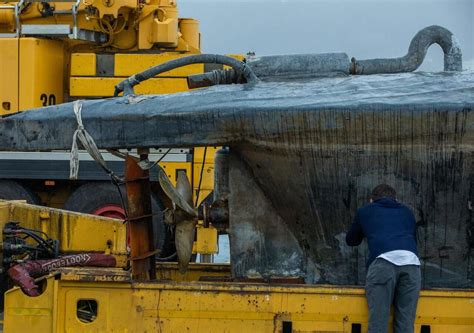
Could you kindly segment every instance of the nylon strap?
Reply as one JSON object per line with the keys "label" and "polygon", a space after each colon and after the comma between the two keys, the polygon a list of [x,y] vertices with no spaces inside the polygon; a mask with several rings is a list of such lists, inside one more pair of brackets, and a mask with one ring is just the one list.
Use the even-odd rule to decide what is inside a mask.
{"label": "nylon strap", "polygon": [[73,104],[73,110],[77,120],[78,126],[73,136],[71,151],[70,156],[70,179],[74,180],[78,179],[79,167],[79,156],[78,139],[85,150],[88,152],[93,159],[109,174],[114,181],[119,181],[118,177],[114,175],[113,171],[107,167],[106,161],[105,161],[94,140],[90,134],[85,130],[82,120],[82,110],[83,104],[81,100],[76,100]]}

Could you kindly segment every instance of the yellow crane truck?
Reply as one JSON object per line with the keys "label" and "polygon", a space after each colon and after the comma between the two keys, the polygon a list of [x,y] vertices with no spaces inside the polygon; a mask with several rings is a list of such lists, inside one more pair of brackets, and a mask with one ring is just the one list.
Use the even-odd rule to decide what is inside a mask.
{"label": "yellow crane truck", "polygon": [[[153,1],[80,1],[48,2],[30,1],[8,2],[0,4],[0,62],[2,78],[0,82],[0,114],[5,115],[28,109],[57,104],[82,98],[103,98],[113,95],[114,86],[124,78],[157,64],[188,55],[200,53],[199,22],[193,19],[179,18],[176,0],[157,0]],[[28,203],[39,204],[117,218],[125,218],[115,189],[101,171],[86,154],[81,154],[81,170],[77,181],[69,181],[69,155],[64,152],[5,152],[0,155],[0,197],[6,199],[27,199]],[[210,146],[206,155],[203,148],[189,149],[157,150],[153,152],[152,159],[161,161],[171,179],[175,182],[177,172],[183,171],[189,175],[199,201],[205,199],[212,190],[212,160],[215,150]],[[140,93],[149,94],[173,93],[188,90],[185,76],[204,72],[204,65],[198,64],[181,68],[149,81],[140,87]],[[112,169],[122,173],[119,158],[107,153],[105,157]]]}
{"label": "yellow crane truck", "polygon": [[[116,84],[128,76],[157,64],[188,55],[200,53],[199,21],[189,18],[178,18],[177,2],[173,0],[139,1],[82,1],[46,2],[30,1],[8,2],[0,4],[0,64],[1,68],[0,93],[0,114],[5,115],[32,108],[58,104],[82,98],[94,99],[112,96]],[[0,199],[24,199],[31,203],[115,218],[125,219],[125,214],[117,188],[85,152],[80,154],[81,169],[77,180],[69,180],[69,153],[62,151],[46,152],[1,152],[0,157]],[[212,191],[213,159],[216,147],[198,147],[191,149],[183,148],[170,150],[165,148],[153,150],[149,158],[160,163],[174,183],[180,171],[189,174],[193,188],[193,199],[201,202],[207,198]],[[149,81],[140,87],[140,93],[147,94],[173,93],[188,90],[185,77],[190,74],[202,73],[206,70],[201,63],[181,68]],[[120,159],[107,152],[104,157],[115,173],[123,173],[123,168]],[[160,240],[164,257],[172,256],[174,250],[172,244],[167,244],[168,235]],[[162,203],[154,195],[153,204],[155,210],[162,210]]]}
{"label": "yellow crane truck", "polygon": [[[474,74],[462,71],[462,53],[453,35],[443,27],[433,26],[421,30],[413,39],[407,55],[401,58],[357,60],[343,53],[239,58],[195,53],[159,62],[160,55],[145,52],[113,54],[115,76],[122,56],[151,56],[157,61],[118,76],[99,77],[93,68],[111,62],[99,60],[100,53],[78,51],[77,74],[69,79],[98,87],[110,79],[113,90],[90,99],[82,90],[65,102],[0,118],[0,151],[49,153],[71,149],[71,176],[81,178],[79,144],[113,181],[124,215],[116,219],[9,201],[0,202],[4,290],[4,331],[11,332],[364,332],[367,328],[367,309],[363,288],[367,248],[349,249],[343,240],[356,208],[364,202],[370,188],[383,181],[397,187],[400,199],[415,211],[423,281],[415,325],[415,332],[472,332],[474,325],[472,188],[474,152]],[[172,39],[163,24],[176,7],[174,2],[120,4],[109,2],[72,2],[70,12],[57,3],[5,4],[15,17],[4,25],[19,46],[28,32],[50,32],[53,27],[26,27],[21,17],[24,8],[44,13],[45,20],[72,19],[64,24],[72,47],[126,48],[185,47],[187,38]],[[213,196],[201,206],[191,172],[177,172],[171,177],[165,164],[156,164],[153,149],[184,149],[219,146],[212,169]],[[204,251],[213,247],[212,237],[195,237],[196,225],[200,233],[217,230],[230,234],[230,264],[189,264],[193,245]],[[163,251],[157,240],[156,215],[172,229],[179,263],[156,261]],[[436,42],[444,49],[444,73],[408,73],[419,67],[429,46]],[[165,87],[173,78],[192,88],[224,85],[187,93],[136,95]],[[112,165],[105,152],[122,160],[123,177]],[[181,72],[199,63],[199,72]],[[145,38],[138,27],[149,22]],[[163,205],[163,216],[155,208],[155,201]],[[44,40],[55,42],[64,38],[58,35]],[[127,30],[128,38],[118,38]]]}

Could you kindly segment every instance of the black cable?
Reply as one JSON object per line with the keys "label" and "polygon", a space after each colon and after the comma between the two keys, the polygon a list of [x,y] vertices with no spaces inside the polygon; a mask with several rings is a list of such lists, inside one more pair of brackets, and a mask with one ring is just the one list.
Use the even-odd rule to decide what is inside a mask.
{"label": "black cable", "polygon": [[171,150],[173,148],[168,148],[168,150],[156,161],[149,167],[146,169],[150,169],[154,167],[155,166],[164,159]]}
{"label": "black cable", "polygon": [[121,180],[118,177],[114,176],[111,175],[111,180],[112,182],[116,187],[118,191],[120,199],[121,204],[124,211],[125,217],[124,223],[126,223],[128,219],[128,213],[127,206],[126,206],[124,198],[120,185]]}
{"label": "black cable", "polygon": [[25,234],[37,242],[39,247],[41,247],[50,254],[54,255],[55,254],[55,250],[53,247],[53,245],[48,243],[48,242],[32,232],[30,232],[22,230],[21,232]]}
{"label": "black cable", "polygon": [[156,258],[156,262],[157,261],[163,262],[172,260],[176,258],[177,256],[177,252],[174,252],[173,254],[167,257],[161,258]]}
{"label": "black cable", "polygon": [[49,237],[46,233],[39,230],[29,229],[31,228],[26,228],[22,227],[21,230],[24,230],[32,232],[37,233],[43,234],[45,237],[49,239]]}
{"label": "black cable", "polygon": [[29,231],[21,230],[21,232],[27,235],[35,240],[40,244],[43,244],[43,246],[49,247],[49,245],[46,240],[45,240],[39,236],[34,233]]}
{"label": "black cable", "polygon": [[[125,223],[127,220],[129,215],[128,213],[127,206],[126,208],[124,197],[121,189],[120,186],[123,182],[123,180],[108,169],[104,168],[108,173],[110,177],[112,182],[117,188],[119,194],[122,207],[124,209],[125,217]],[[171,147],[150,167],[151,168],[163,160],[166,155],[171,151]]]}
{"label": "black cable", "polygon": [[198,185],[197,193],[196,195],[195,208],[198,204],[198,203],[201,187],[203,174],[205,163],[207,151],[207,146],[205,146],[204,151],[202,164],[200,173],[200,177]]}
{"label": "black cable", "polygon": [[115,86],[114,96],[116,97],[122,92],[126,95],[134,94],[133,87],[138,84],[144,81],[154,77],[162,73],[167,72],[173,69],[199,63],[214,63],[226,65],[232,67],[236,72],[241,74],[245,79],[247,83],[259,82],[258,79],[249,66],[245,63],[236,59],[227,56],[210,54],[198,54],[172,60],[167,62],[150,68],[144,71],[131,76]]}
{"label": "black cable", "polygon": [[171,150],[173,148],[168,148],[168,149],[155,163],[155,165],[162,161],[167,155]]}

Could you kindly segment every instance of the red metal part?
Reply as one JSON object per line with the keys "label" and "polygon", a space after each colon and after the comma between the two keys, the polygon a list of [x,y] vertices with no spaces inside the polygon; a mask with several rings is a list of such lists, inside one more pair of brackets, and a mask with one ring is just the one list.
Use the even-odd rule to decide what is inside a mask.
{"label": "red metal part", "polygon": [[121,206],[114,204],[105,204],[91,212],[91,214],[96,215],[124,220],[126,219],[126,217],[125,210]]}
{"label": "red metal part", "polygon": [[[93,215],[104,216],[104,217],[120,219],[125,221],[127,219],[125,210],[122,206],[114,204],[106,204],[102,206],[101,206],[90,213]],[[129,230],[127,230],[127,244],[131,243],[130,242],[129,234]]]}
{"label": "red metal part", "polygon": [[69,255],[55,259],[31,261],[13,266],[7,272],[10,277],[15,283],[19,285],[23,292],[29,296],[39,296],[40,294],[39,288],[33,279],[47,274],[52,271],[56,270],[63,267],[80,266],[109,267],[114,267],[116,264],[116,260],[114,256],[97,253],[81,253],[79,254]]}
{"label": "red metal part", "polygon": [[[136,280],[141,280],[156,279],[155,254],[156,254],[153,230],[153,222],[151,200],[151,192],[149,178],[149,171],[141,169],[138,164],[139,160],[130,156],[126,157],[125,177],[127,194],[129,242],[131,257],[132,278]],[[140,159],[147,159],[147,154],[141,154]]]}

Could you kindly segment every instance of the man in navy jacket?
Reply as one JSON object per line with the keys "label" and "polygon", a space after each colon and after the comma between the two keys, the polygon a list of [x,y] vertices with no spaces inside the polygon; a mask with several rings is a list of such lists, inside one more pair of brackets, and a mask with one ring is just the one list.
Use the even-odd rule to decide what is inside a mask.
{"label": "man in navy jacket", "polygon": [[366,280],[366,293],[369,309],[369,333],[388,333],[388,322],[391,304],[394,304],[394,312],[393,333],[410,333],[414,331],[414,323],[419,293],[421,285],[420,263],[417,254],[415,218],[410,209],[396,200],[396,191],[388,185],[382,184],[374,188],[372,192],[370,203],[358,210],[350,229],[346,235],[346,243],[350,246],[360,245],[363,239],[367,238],[369,250],[368,270]]}

